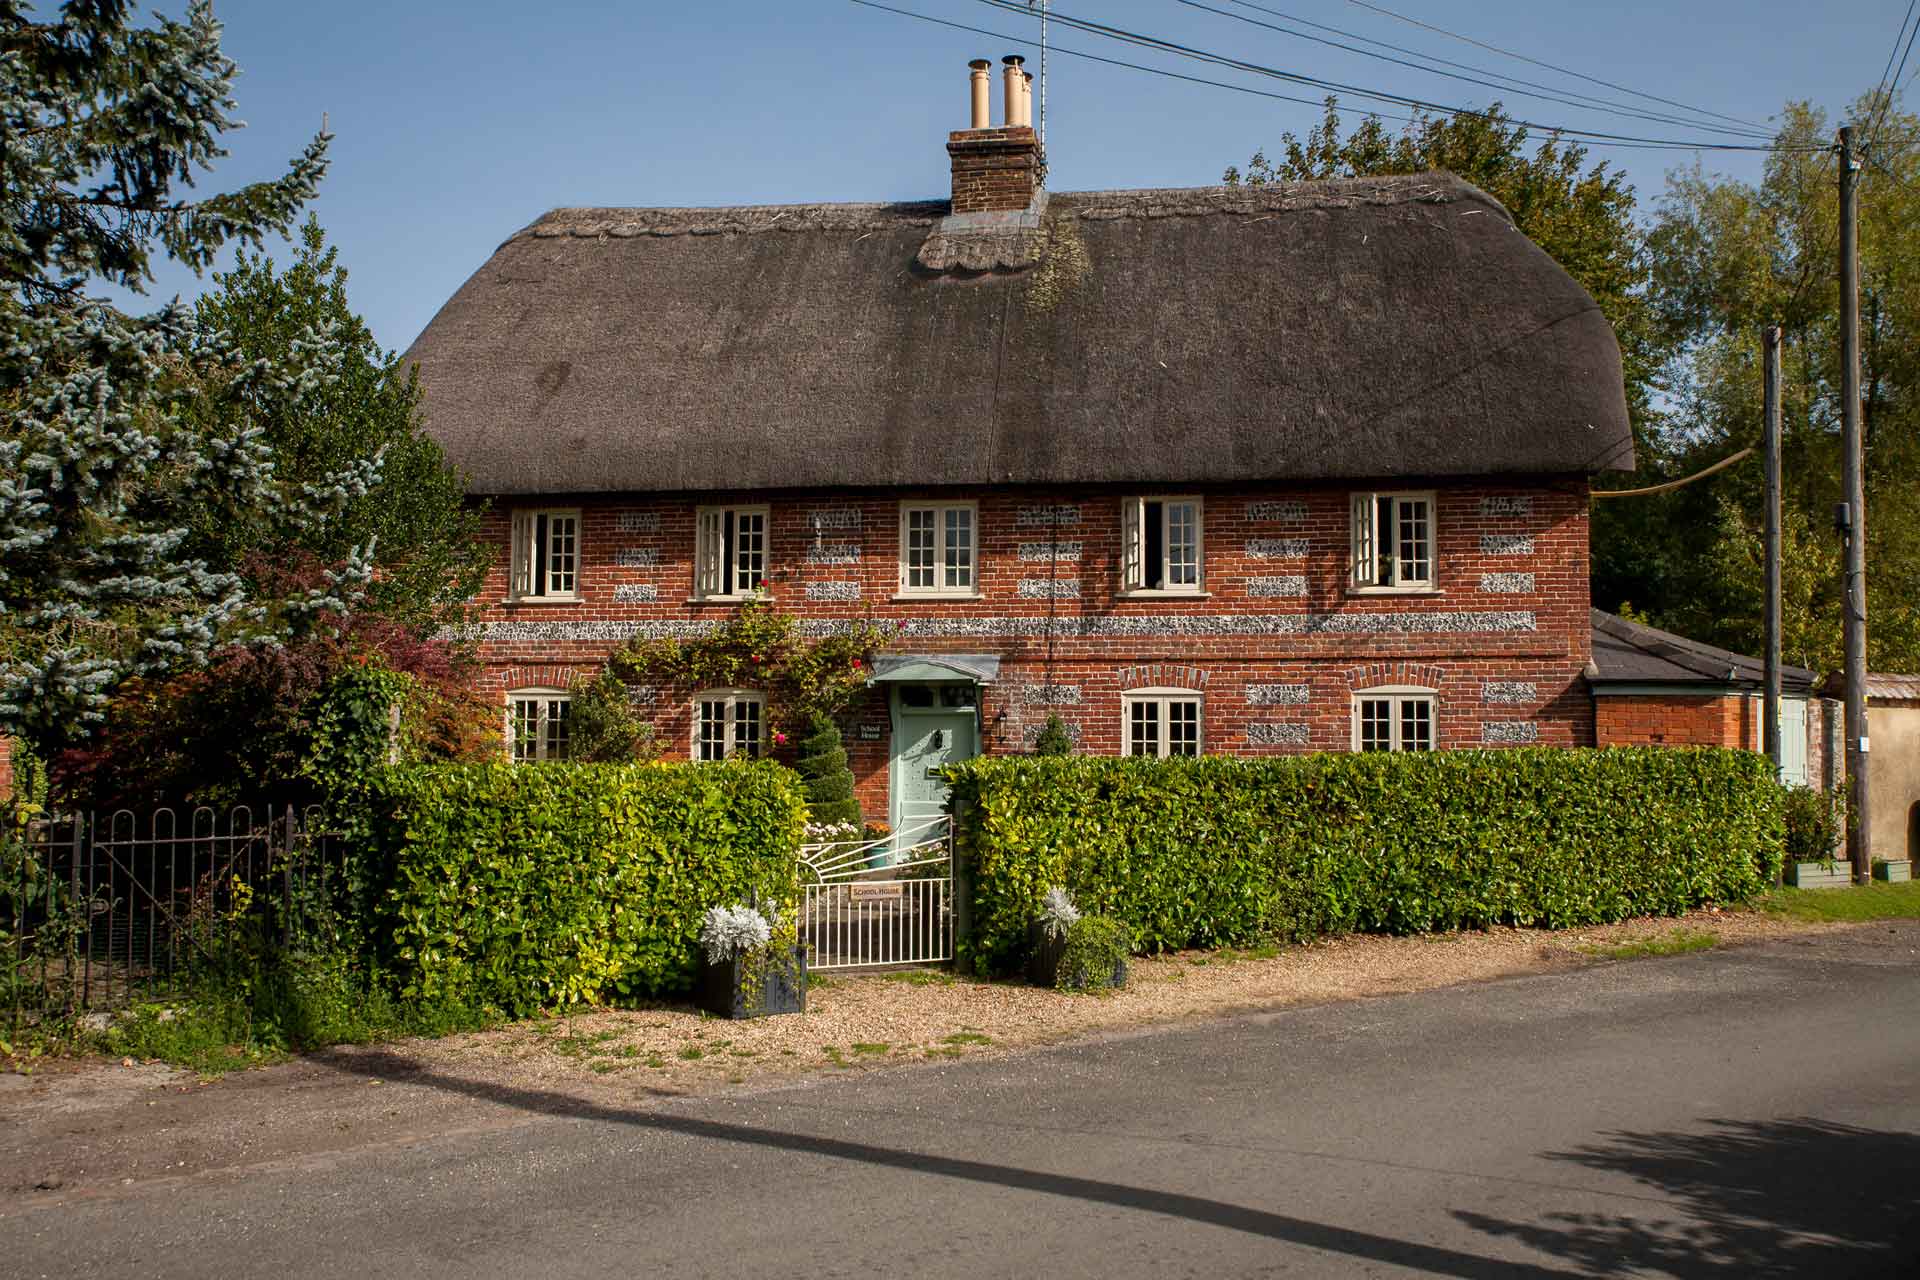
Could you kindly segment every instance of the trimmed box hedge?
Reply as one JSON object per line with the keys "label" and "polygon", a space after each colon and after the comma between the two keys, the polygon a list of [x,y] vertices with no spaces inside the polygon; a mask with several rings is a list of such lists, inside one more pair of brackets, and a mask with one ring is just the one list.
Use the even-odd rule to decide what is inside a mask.
{"label": "trimmed box hedge", "polygon": [[983,973],[1017,968],[1044,892],[1063,884],[1083,909],[1124,920],[1142,951],[1300,939],[1357,931],[1406,933],[1510,923],[1562,927],[1679,912],[1707,902],[1745,899],[1778,879],[1783,845],[1782,794],[1763,756],[1724,749],[1620,748],[1327,755],[1258,760],[1211,757],[1166,760],[1077,757],[983,757],[948,768],[958,835],[972,885],[971,928],[962,959]]}
{"label": "trimmed box hedge", "polygon": [[663,763],[604,765],[490,763],[391,768],[376,777],[357,834],[385,965],[410,997],[496,1007],[512,1015],[611,996],[641,996],[690,990],[699,976],[698,934],[702,912],[714,905],[757,900],[763,908],[790,909],[797,898],[798,853],[807,812],[797,776],[775,763],[738,761],[719,764]]}

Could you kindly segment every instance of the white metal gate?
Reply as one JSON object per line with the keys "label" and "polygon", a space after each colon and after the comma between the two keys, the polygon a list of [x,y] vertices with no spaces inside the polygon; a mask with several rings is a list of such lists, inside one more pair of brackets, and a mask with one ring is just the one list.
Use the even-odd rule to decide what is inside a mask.
{"label": "white metal gate", "polygon": [[864,842],[842,841],[803,846],[800,853],[802,887],[800,937],[809,947],[808,970],[845,969],[870,966],[941,963],[954,958],[952,839],[950,819],[944,815],[878,839]]}

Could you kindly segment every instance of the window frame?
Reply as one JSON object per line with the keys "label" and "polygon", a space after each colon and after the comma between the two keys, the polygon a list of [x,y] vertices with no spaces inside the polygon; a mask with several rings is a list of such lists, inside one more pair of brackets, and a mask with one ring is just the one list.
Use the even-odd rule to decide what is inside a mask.
{"label": "window frame", "polygon": [[[1141,597],[1194,597],[1207,595],[1205,560],[1205,505],[1203,495],[1190,493],[1129,495],[1121,500],[1121,528],[1120,595]],[[1194,517],[1193,540],[1193,582],[1168,585],[1173,566],[1169,556],[1169,508],[1178,504],[1192,504]],[[1160,504],[1160,586],[1147,586],[1147,550],[1151,543],[1147,531],[1147,504]]]}
{"label": "window frame", "polygon": [[[515,508],[510,517],[507,600],[514,603],[573,602],[583,599],[580,588],[584,538],[584,522],[581,508],[577,507]],[[565,590],[545,589],[555,570],[551,553],[552,524],[560,518],[571,522],[571,564],[567,574],[569,585]],[[542,589],[534,590],[536,581]],[[545,561],[536,568],[536,561]]]}
{"label": "window frame", "polygon": [[[1390,704],[1392,744],[1385,749],[1386,753],[1439,750],[1438,715],[1438,689],[1421,686],[1395,685],[1353,690],[1351,702],[1351,731],[1350,748],[1355,753],[1364,753],[1362,728],[1364,702],[1384,701]],[[1409,704],[1424,704],[1426,708],[1427,744],[1423,747],[1407,746],[1403,736],[1406,726],[1401,708]]]}
{"label": "window frame", "polygon": [[[1437,592],[1439,588],[1438,559],[1438,507],[1436,490],[1376,490],[1350,493],[1349,591],[1360,594],[1404,594]],[[1375,550],[1379,540],[1379,503],[1384,500],[1395,502],[1421,502],[1425,508],[1425,577],[1416,578],[1403,575],[1406,559],[1400,554],[1401,546],[1396,545],[1388,581],[1379,580],[1379,556]],[[1401,516],[1396,504],[1394,518],[1397,525]],[[1395,543],[1402,542],[1396,532]]]}
{"label": "window frame", "polygon": [[[552,734],[548,731],[553,707],[557,705],[566,709],[558,720],[564,725],[570,722],[571,700],[569,690],[546,686],[532,686],[506,690],[504,742],[507,758],[513,764],[549,762],[568,759],[570,752],[570,732],[563,730],[557,754],[553,754]],[[532,702],[542,704],[542,709],[534,716],[537,736],[533,755],[520,755],[517,703]]]}
{"label": "window frame", "polygon": [[[738,706],[749,703],[758,709],[756,739],[747,759],[766,758],[769,738],[766,716],[767,698],[763,691],[739,687],[714,687],[696,692],[691,698],[692,718],[689,748],[691,761],[697,762],[722,762],[738,755],[742,745],[738,739]],[[724,707],[725,728],[722,754],[715,759],[703,755],[705,718],[704,711],[705,703],[720,702]]]}
{"label": "window frame", "polygon": [[[1121,754],[1124,759],[1143,755],[1134,750],[1133,726],[1134,708],[1142,704],[1155,704],[1158,708],[1155,751],[1145,758],[1167,759],[1177,757],[1197,757],[1205,753],[1205,695],[1201,691],[1175,687],[1146,687],[1123,691],[1121,696],[1120,727]],[[1172,734],[1172,718],[1167,711],[1171,703],[1191,703],[1193,707],[1193,751],[1176,753],[1170,750]]]}
{"label": "window frame", "polygon": [[[694,516],[694,547],[692,563],[692,599],[702,601],[740,601],[754,599],[767,593],[767,581],[771,567],[771,539],[772,525],[770,504],[713,504],[696,506]],[[742,586],[741,517],[756,516],[760,519],[759,581],[751,586]],[[709,519],[717,521],[717,530],[710,534],[719,540],[710,544]],[[707,586],[710,572],[714,586]]]}
{"label": "window frame", "polygon": [[[979,503],[974,500],[901,500],[899,504],[896,593],[899,597],[924,598],[977,599],[981,594],[980,531]],[[931,511],[934,516],[934,537],[932,571],[937,581],[932,587],[911,585],[910,542],[910,523],[912,512]],[[949,549],[947,512],[964,511],[968,514],[967,585],[950,587],[944,583],[947,556]]]}

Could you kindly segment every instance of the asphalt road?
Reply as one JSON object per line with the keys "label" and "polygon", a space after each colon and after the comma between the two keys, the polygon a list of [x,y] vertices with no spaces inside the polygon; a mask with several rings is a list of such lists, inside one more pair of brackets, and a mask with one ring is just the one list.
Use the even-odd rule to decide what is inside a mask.
{"label": "asphalt road", "polygon": [[[0,1197],[0,1276],[354,1277],[915,1276],[1867,1276],[1920,1276],[1920,926],[1903,925],[1192,1025],[993,1059],[863,1073],[722,1098],[595,1108],[533,1091],[454,1100],[496,1118],[373,1144],[320,1152],[272,1152],[183,1175],[57,1197]],[[416,1075],[406,1088],[449,1096],[471,1086]],[[234,1091],[231,1107],[273,1106],[271,1092]]]}

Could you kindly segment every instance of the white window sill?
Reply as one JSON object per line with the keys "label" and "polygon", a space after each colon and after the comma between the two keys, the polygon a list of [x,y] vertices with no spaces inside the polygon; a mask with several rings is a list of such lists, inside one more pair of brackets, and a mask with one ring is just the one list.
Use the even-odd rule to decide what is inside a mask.
{"label": "white window sill", "polygon": [[759,601],[772,601],[774,598],[771,592],[759,591],[743,594],[691,596],[685,602],[690,605],[718,605],[741,604]]}
{"label": "white window sill", "polygon": [[1350,597],[1405,596],[1441,596],[1446,593],[1435,586],[1370,586],[1368,587],[1348,587],[1345,594]]}
{"label": "white window sill", "polygon": [[896,592],[890,598],[891,602],[937,601],[955,601],[962,602],[983,600],[984,596],[978,592],[929,592],[925,591],[911,592]]}
{"label": "white window sill", "polygon": [[1116,592],[1116,598],[1125,599],[1210,599],[1212,592],[1197,589],[1133,588]]}
{"label": "white window sill", "polygon": [[504,606],[515,607],[528,606],[532,607],[577,606],[586,603],[586,598],[578,595],[545,596],[508,597],[502,602]]}

